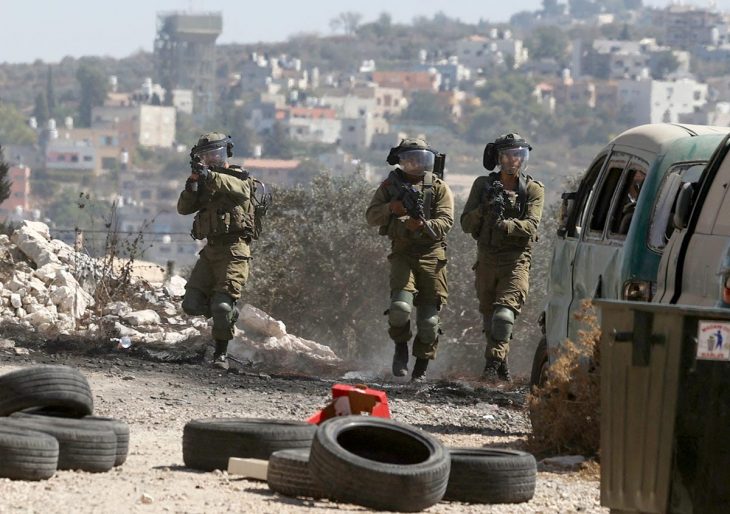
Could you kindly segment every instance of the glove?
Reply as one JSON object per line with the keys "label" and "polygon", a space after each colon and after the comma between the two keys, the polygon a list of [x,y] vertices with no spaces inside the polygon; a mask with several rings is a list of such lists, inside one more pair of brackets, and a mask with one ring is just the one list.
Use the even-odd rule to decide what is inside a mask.
{"label": "glove", "polygon": [[397,216],[403,216],[407,214],[407,211],[404,206],[402,200],[394,200],[390,202],[389,207],[390,211]]}
{"label": "glove", "polygon": [[412,218],[408,218],[405,223],[406,228],[410,231],[414,232],[420,230],[424,227],[424,222],[418,219]]}
{"label": "glove", "polygon": [[508,224],[506,220],[502,219],[498,220],[495,224],[495,228],[500,231],[504,233],[507,233],[508,229]]}
{"label": "glove", "polygon": [[189,192],[197,192],[198,190],[198,185],[197,180],[191,179],[193,178],[188,178],[185,183],[185,190]]}

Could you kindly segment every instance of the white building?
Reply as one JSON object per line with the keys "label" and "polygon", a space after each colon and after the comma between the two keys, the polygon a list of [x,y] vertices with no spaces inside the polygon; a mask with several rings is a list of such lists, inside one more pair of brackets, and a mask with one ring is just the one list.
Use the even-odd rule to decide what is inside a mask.
{"label": "white building", "polygon": [[360,151],[369,149],[375,135],[389,132],[389,124],[384,118],[377,118],[369,114],[360,118],[342,119],[342,128],[340,144],[345,150]]}
{"label": "white building", "polygon": [[689,79],[683,79],[675,81],[659,81],[648,78],[644,78],[636,80],[623,80],[618,83],[618,97],[621,104],[630,106],[633,117],[633,121],[637,124],[669,122],[670,123],[678,123],[680,115],[698,111],[707,103],[708,91],[708,85]]}
{"label": "white building", "polygon": [[456,41],[456,55],[460,63],[470,68],[475,69],[497,64],[504,64],[508,57],[514,62],[514,68],[519,68],[528,61],[528,51],[522,40],[512,38],[510,31],[506,31],[500,36],[496,30],[492,30],[489,37],[475,35]]}

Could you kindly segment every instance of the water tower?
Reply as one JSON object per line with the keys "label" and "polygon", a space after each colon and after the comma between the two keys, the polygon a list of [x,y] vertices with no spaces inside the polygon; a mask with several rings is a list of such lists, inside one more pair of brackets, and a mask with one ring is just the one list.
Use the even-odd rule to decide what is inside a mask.
{"label": "water tower", "polygon": [[154,46],[155,69],[158,81],[166,91],[165,101],[170,101],[173,89],[188,89],[193,91],[193,109],[195,115],[205,118],[213,115],[215,111],[216,40],[222,31],[222,16],[221,12],[195,13],[168,12],[158,13],[157,24],[157,34]]}

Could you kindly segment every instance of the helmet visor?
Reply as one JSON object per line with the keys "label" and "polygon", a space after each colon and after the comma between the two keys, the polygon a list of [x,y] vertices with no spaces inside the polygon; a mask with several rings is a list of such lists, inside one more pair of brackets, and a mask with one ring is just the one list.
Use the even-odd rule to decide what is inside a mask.
{"label": "helmet visor", "polygon": [[194,157],[199,158],[201,162],[207,166],[222,165],[225,163],[227,155],[227,150],[225,145],[223,146],[204,147],[194,152]]}
{"label": "helmet visor", "polygon": [[524,171],[527,165],[529,158],[529,149],[526,147],[514,147],[499,150],[499,159],[500,169],[511,175]]}
{"label": "helmet visor", "polygon": [[429,150],[421,149],[404,151],[398,155],[400,168],[407,174],[412,175],[424,175],[426,171],[433,171],[435,159],[435,154]]}

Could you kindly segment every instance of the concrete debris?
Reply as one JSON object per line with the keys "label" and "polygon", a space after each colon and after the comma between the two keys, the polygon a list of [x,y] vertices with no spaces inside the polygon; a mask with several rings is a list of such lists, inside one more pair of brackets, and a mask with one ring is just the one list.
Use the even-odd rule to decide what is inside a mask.
{"label": "concrete debris", "polygon": [[[0,255],[13,256],[0,261],[0,327],[5,323],[20,324],[49,338],[62,334],[114,340],[127,336],[138,349],[140,345],[171,346],[196,338],[211,340],[211,321],[198,316],[187,316],[181,311],[181,300],[185,292],[186,279],[176,275],[152,283],[141,277],[130,276],[124,294],[114,297],[109,294],[117,284],[123,264],[115,262],[110,268],[108,260],[93,258],[56,239],[52,239],[47,225],[37,222],[25,222],[9,237],[0,234]],[[251,305],[245,304],[240,308],[236,334],[229,347],[229,354],[240,361],[267,365],[272,369],[310,373],[318,367],[335,365],[342,362],[329,347],[287,333],[284,323]],[[12,340],[0,340],[0,349],[14,348]],[[97,306],[96,298],[109,299]]]}
{"label": "concrete debris", "polygon": [[239,310],[239,318],[237,322],[237,328],[247,332],[253,332],[257,334],[275,338],[287,335],[284,323],[276,320],[263,311],[249,304],[244,304]]}

